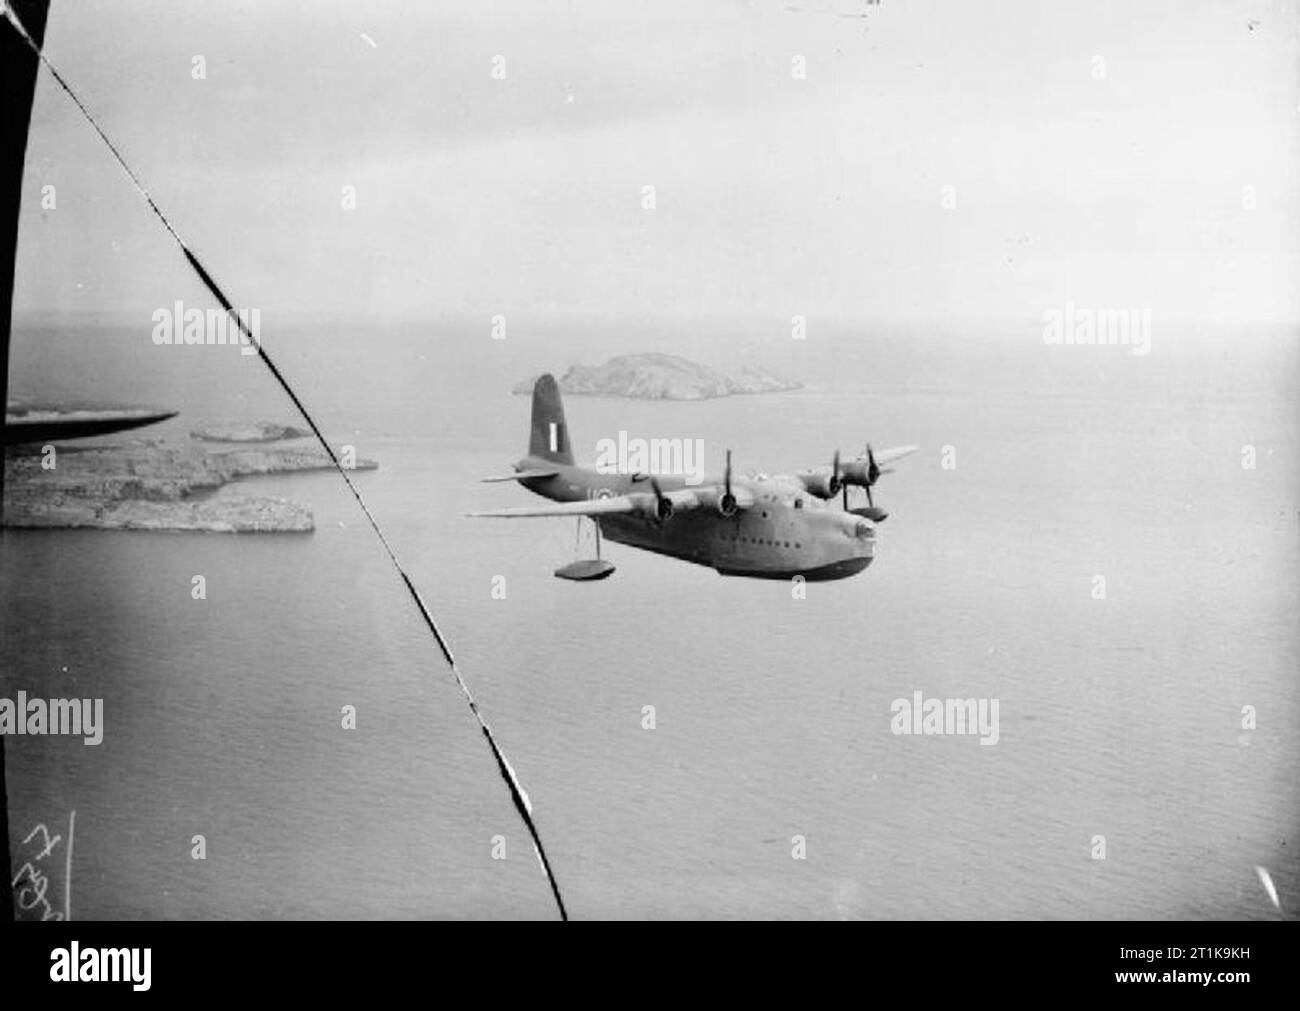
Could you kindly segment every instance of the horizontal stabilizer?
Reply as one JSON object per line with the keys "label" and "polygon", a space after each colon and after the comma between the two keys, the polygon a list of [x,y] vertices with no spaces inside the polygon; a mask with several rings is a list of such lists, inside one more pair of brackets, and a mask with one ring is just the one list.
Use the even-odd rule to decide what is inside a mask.
{"label": "horizontal stabilizer", "polygon": [[512,474],[490,477],[481,480],[485,483],[489,483],[513,481],[532,479],[543,479],[558,476],[558,471],[538,470],[524,470]]}

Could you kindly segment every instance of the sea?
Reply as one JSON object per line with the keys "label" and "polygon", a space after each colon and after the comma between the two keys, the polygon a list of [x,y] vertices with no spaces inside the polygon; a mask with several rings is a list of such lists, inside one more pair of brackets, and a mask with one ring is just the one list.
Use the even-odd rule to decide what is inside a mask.
{"label": "sea", "polygon": [[[787,320],[513,319],[502,341],[488,319],[302,319],[264,318],[264,345],[331,441],[379,463],[353,480],[445,634],[467,685],[522,783],[569,916],[576,919],[1283,919],[1300,909],[1298,611],[1297,333],[1293,329],[1164,325],[1143,356],[1126,347],[1047,346],[1034,319],[978,328],[827,320],[793,340]],[[0,537],[0,696],[102,698],[103,743],[47,735],[5,739],[13,864],[47,868],[49,902],[24,914],[93,919],[556,918],[557,908],[527,832],[470,709],[375,533],[335,472],[246,479],[217,493],[281,495],[311,504],[317,528],[309,535],[6,530]],[[685,403],[569,396],[564,404],[577,455],[593,461],[599,438],[701,438],[711,473],[732,449],[737,471],[790,472],[877,447],[919,445],[874,487],[886,509],[872,566],[849,580],[805,585],[722,577],[712,570],[606,543],[616,573],[600,583],[566,583],[553,570],[592,551],[592,529],[563,519],[478,520],[464,513],[530,503],[526,489],[479,479],[508,472],[527,447],[529,400],[510,389],[528,376],[646,350],[676,353],[726,371],[750,363],[804,383],[795,391]],[[148,323],[78,316],[17,321],[10,394],[34,402],[165,406],[181,414],[158,428],[109,437],[188,442],[190,430],[219,421],[302,421],[259,360],[229,347],[154,346]],[[896,733],[895,701],[923,698],[998,700],[998,736]]]}

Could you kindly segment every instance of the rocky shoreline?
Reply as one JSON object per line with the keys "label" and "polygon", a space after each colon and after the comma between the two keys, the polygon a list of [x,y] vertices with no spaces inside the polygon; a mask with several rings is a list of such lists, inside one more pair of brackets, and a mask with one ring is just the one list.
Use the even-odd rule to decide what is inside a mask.
{"label": "rocky shoreline", "polygon": [[[257,532],[309,532],[315,528],[311,507],[282,497],[238,493],[216,494],[222,487],[246,477],[330,469],[334,466],[319,445],[263,446],[216,452],[195,443],[177,446],[158,439],[138,439],[100,445],[54,444],[52,454],[35,444],[5,450],[4,528],[51,529],[76,528],[164,531]],[[356,469],[376,469],[377,462],[357,459]]]}

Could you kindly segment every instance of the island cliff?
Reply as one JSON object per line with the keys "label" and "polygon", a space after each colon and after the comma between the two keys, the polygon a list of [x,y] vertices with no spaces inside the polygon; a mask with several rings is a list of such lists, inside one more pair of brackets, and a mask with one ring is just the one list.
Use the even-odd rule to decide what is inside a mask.
{"label": "island cliff", "polygon": [[[756,368],[746,367],[734,377],[675,355],[653,353],[618,356],[599,366],[572,365],[557,382],[563,394],[670,400],[698,400],[737,395],[787,391],[801,388],[801,384],[776,377]],[[531,394],[536,376],[516,384],[512,392],[516,394]]]}

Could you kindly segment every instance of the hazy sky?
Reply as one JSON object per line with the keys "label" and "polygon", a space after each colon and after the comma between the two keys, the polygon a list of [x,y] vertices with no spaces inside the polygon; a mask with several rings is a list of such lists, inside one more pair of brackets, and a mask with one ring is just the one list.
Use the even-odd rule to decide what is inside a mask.
{"label": "hazy sky", "polygon": [[[237,303],[288,311],[423,316],[444,313],[666,317],[752,315],[970,321],[1033,317],[1069,299],[1082,306],[1150,308],[1157,320],[1296,321],[1300,272],[1300,37],[1294,4],[1255,2],[957,2],[789,0],[739,2],[295,3],[53,2],[46,49]],[[155,220],[70,102],[44,73],[37,92],[24,193],[16,310],[141,313],[202,294]],[[43,185],[56,186],[56,210],[39,207]],[[641,208],[645,185],[656,187],[656,209]],[[343,186],[356,187],[356,209],[343,209]],[[794,57],[804,57],[807,79],[792,78]],[[204,57],[206,80],[193,79],[194,56]],[[491,76],[496,55],[505,57],[505,80]]]}

